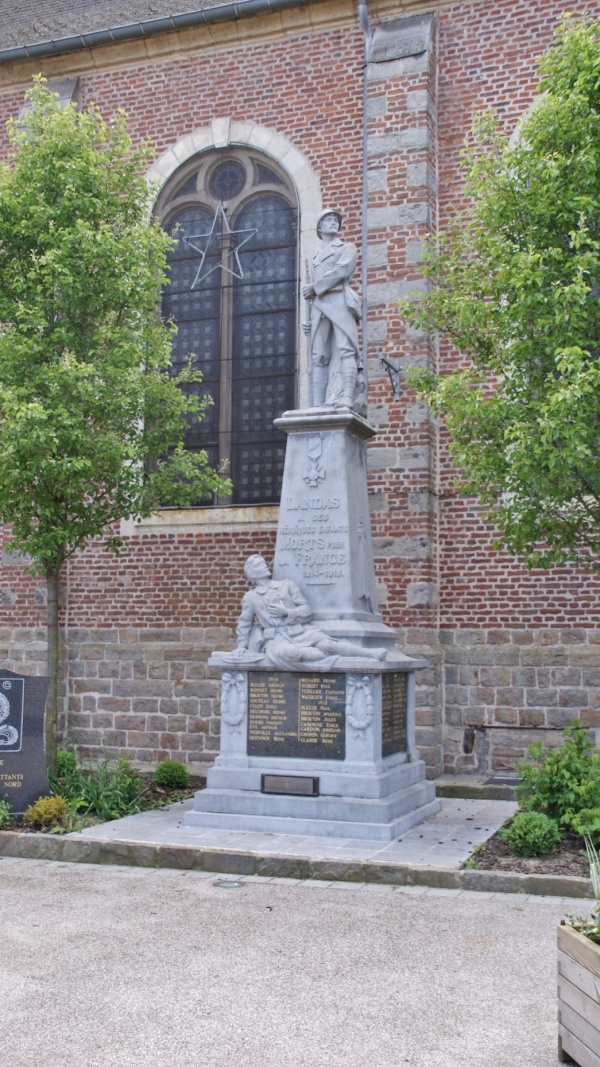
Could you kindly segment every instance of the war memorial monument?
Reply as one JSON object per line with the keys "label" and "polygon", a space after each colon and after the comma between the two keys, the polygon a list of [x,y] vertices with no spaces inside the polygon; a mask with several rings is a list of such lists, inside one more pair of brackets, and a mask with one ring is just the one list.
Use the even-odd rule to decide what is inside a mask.
{"label": "war memorial monument", "polygon": [[221,744],[217,759],[184,822],[191,826],[389,841],[440,809],[433,783],[425,781],[425,766],[415,748],[415,671],[427,665],[397,652],[394,631],[384,624],[377,608],[367,489],[366,442],[376,433],[360,412],[358,325],[360,302],[349,284],[356,265],[356,249],[338,236],[342,220],[338,211],[326,210],[318,219],[321,247],[314,257],[312,277],[302,292],[310,303],[309,340],[312,381],[312,407],[286,412],[275,423],[288,434],[273,575],[261,555],[240,562],[251,586],[243,599],[237,627],[237,649],[213,653],[209,664],[222,669]]}

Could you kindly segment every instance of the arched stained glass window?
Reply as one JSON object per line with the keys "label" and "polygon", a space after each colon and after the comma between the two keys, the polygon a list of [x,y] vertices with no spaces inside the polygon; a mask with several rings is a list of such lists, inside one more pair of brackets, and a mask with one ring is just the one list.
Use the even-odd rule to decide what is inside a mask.
{"label": "arched stained glass window", "polygon": [[200,422],[190,422],[185,447],[206,450],[212,466],[227,461],[233,484],[232,497],[214,503],[246,505],[279,502],[285,447],[285,435],[273,427],[273,420],[295,404],[298,271],[297,266],[297,205],[291,181],[270,159],[267,167],[260,154],[243,148],[203,154],[181,168],[162,191],[157,207],[166,229],[178,241],[170,255],[170,280],[163,293],[163,314],[176,322],[179,328],[173,344],[172,361],[174,372],[190,359],[203,376],[201,385],[184,387],[210,395],[213,402]]}
{"label": "arched stained glass window", "polygon": [[280,488],[285,448],[284,436],[273,439],[273,420],[293,405],[296,319],[295,222],[293,208],[281,197],[268,193],[258,196],[242,208],[237,218],[237,227],[256,231],[240,254],[243,277],[235,279],[233,294],[233,342],[232,391],[233,409],[237,414],[233,431],[233,458],[232,475],[235,485],[243,485],[248,502],[278,499],[278,492],[273,496],[274,487]]}
{"label": "arched stained glass window", "polygon": [[[186,447],[195,450],[206,449],[212,467],[219,463],[218,440],[218,422],[220,379],[219,355],[220,349],[220,294],[216,270],[211,277],[213,282],[202,289],[192,289],[198,263],[198,255],[186,242],[185,238],[209,229],[213,220],[212,212],[199,206],[183,207],[171,215],[166,225],[167,231],[178,240],[170,256],[170,279],[163,294],[163,315],[177,323],[178,329],[172,344],[172,366],[174,374],[185,366],[191,355],[194,367],[202,372],[203,380],[201,384],[183,386],[187,392],[196,391],[202,395],[209,393],[214,401],[207,409],[202,420],[190,419],[190,427],[186,436]],[[218,266],[217,254],[207,258],[209,265]]]}

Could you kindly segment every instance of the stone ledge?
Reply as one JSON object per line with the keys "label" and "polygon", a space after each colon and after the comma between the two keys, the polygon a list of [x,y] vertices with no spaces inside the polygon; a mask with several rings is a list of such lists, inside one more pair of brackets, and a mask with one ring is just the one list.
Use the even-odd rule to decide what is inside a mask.
{"label": "stone ledge", "polygon": [[[464,775],[444,774],[435,780],[437,796],[447,798],[499,800],[506,800],[510,801],[515,799],[515,789],[512,785],[496,783],[488,778],[475,775]],[[465,732],[461,733],[461,740]]]}
{"label": "stone ledge", "polygon": [[0,836],[0,856],[65,862],[210,871],[221,874],[228,874],[374,883],[404,886],[422,886],[463,890],[593,899],[591,881],[587,878],[461,869],[352,859],[303,857],[185,845],[157,844],[117,840],[90,839],[46,834],[26,834],[15,831],[1,831]]}

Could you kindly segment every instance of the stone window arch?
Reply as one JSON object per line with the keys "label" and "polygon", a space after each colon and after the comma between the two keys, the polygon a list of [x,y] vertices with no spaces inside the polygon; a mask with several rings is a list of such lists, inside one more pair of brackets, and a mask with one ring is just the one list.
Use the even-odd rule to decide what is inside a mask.
{"label": "stone window arch", "polygon": [[229,146],[199,153],[180,165],[163,187],[155,208],[165,228],[177,241],[170,257],[170,280],[162,296],[162,313],[178,324],[172,355],[174,371],[191,357],[194,366],[202,372],[203,383],[185,387],[211,396],[213,402],[201,421],[191,421],[185,444],[189,449],[206,449],[211,465],[227,464],[233,483],[232,497],[203,503],[247,505],[269,504],[279,501],[285,451],[285,436],[273,427],[273,420],[296,403],[298,291],[298,205],[294,186],[288,174],[276,161],[250,146]]}

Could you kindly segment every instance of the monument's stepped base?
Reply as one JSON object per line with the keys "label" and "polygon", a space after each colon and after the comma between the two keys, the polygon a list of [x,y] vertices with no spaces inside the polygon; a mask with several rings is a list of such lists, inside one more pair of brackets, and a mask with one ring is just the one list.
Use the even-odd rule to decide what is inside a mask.
{"label": "monument's stepped base", "polygon": [[[270,795],[247,791],[209,788],[196,794],[194,810],[185,814],[184,824],[189,827],[196,827],[369,840],[391,841],[440,809],[441,802],[435,798],[435,785],[423,779],[415,784],[399,789],[383,798],[356,798],[336,796],[301,797],[285,795]],[[420,761],[415,767],[419,767],[419,773],[424,776],[424,764]]]}
{"label": "monument's stepped base", "polygon": [[[384,766],[374,773],[345,773],[340,770],[323,770],[312,762],[302,767],[297,760],[292,768],[279,760],[263,760],[256,766],[242,768],[216,766],[208,773],[208,788],[195,794],[194,810],[184,816],[185,826],[273,833],[390,841],[440,809],[441,801],[436,799],[434,782],[425,781],[425,763],[421,760]],[[262,775],[278,776],[283,774],[298,778],[318,776],[320,796],[300,796],[260,793]]]}
{"label": "monument's stepped base", "polygon": [[200,804],[208,792],[224,790],[260,791],[262,775],[319,776],[319,796],[373,799],[385,798],[391,794],[422,782],[425,773],[423,760],[417,759],[408,763],[405,753],[398,753],[378,766],[364,762],[352,766],[349,761],[345,761],[343,770],[337,765],[321,760],[317,768],[314,761],[274,759],[260,761],[246,762],[247,766],[237,766],[234,760],[229,763],[221,755],[215,766],[208,771],[208,789],[197,794]]}

